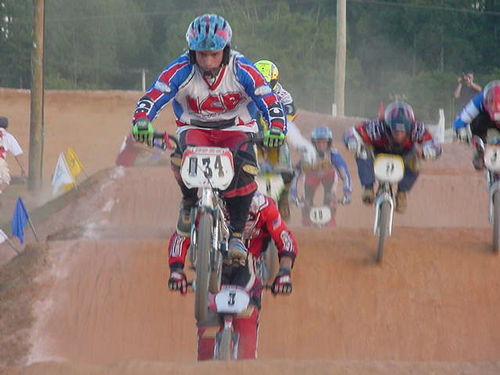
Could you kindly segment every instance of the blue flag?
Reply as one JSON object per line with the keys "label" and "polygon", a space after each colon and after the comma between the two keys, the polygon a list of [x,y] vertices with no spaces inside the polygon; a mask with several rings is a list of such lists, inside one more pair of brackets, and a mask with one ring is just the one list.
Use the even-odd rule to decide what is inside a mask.
{"label": "blue flag", "polygon": [[24,229],[28,221],[28,213],[20,196],[17,201],[12,221],[12,235],[18,237],[22,244],[24,240]]}

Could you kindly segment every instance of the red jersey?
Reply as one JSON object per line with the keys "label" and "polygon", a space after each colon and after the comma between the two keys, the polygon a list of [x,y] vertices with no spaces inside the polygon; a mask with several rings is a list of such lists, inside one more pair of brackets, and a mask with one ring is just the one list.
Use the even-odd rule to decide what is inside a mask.
{"label": "red jersey", "polygon": [[[268,197],[257,191],[253,197],[249,212],[249,217],[246,223],[243,238],[250,254],[257,258],[265,248],[270,238],[275,242],[278,252],[279,257],[284,255],[290,257],[294,260],[297,254],[297,244],[293,235],[288,229],[285,222],[281,217],[278,209],[275,203]],[[187,252],[190,242],[189,237],[183,237],[174,232],[171,237],[169,243],[169,266],[177,266],[184,265]]]}

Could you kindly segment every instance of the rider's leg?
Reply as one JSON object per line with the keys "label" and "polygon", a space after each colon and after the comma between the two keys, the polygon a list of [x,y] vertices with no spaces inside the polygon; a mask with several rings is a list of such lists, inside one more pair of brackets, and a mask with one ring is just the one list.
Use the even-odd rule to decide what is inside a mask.
{"label": "rider's leg", "polygon": [[324,193],[324,197],[323,204],[330,207],[335,207],[336,200],[336,196],[335,192],[337,184],[337,175],[334,169],[332,168],[323,176],[321,182],[323,186]]}
{"label": "rider's leg", "polygon": [[337,206],[337,200],[335,192],[337,183],[337,174],[333,168],[328,171],[328,173],[323,177],[322,182],[324,193],[324,202],[323,200],[324,205],[329,207],[331,212],[331,219],[329,223],[330,227],[335,225],[335,217]]}
{"label": "rider's leg", "polygon": [[[240,262],[244,262],[247,254],[246,248],[241,239],[248,216],[249,210],[253,195],[257,188],[255,177],[257,170],[255,151],[253,147],[247,143],[241,147],[239,151],[234,154],[235,175],[229,187],[225,190],[223,194],[229,216],[231,236],[228,246],[229,256],[235,260]],[[247,139],[248,135],[242,132],[223,132],[226,134],[221,134],[223,146],[231,148],[234,153],[234,147],[241,141]]]}
{"label": "rider's leg", "polygon": [[239,334],[238,349],[237,359],[257,359],[257,353],[258,330],[259,324],[259,309],[251,303],[245,311],[237,315],[233,322],[235,332]]}
{"label": "rider's leg", "polygon": [[304,188],[304,204],[302,208],[302,225],[310,225],[310,220],[309,218],[310,210],[313,205],[314,195],[316,190],[320,183],[320,181],[314,172],[310,172],[305,174]]}
{"label": "rider's leg", "polygon": [[220,331],[221,327],[220,323],[219,318],[215,312],[210,311],[208,318],[204,321],[197,323],[197,338],[198,336],[197,345],[198,348],[197,353],[197,357],[198,361],[210,360],[214,359],[214,353],[216,334]]}
{"label": "rider's leg", "polygon": [[411,189],[416,181],[419,175],[420,163],[411,163],[411,159],[405,159],[405,170],[403,178],[398,184],[398,190],[396,194],[396,211],[400,213],[405,213],[407,206],[407,194]]}
{"label": "rider's leg", "polygon": [[[479,137],[486,143],[487,139],[487,133],[489,128],[497,129],[496,125],[490,118],[487,112],[482,112],[470,123],[471,133]],[[478,147],[475,147],[475,153],[472,160],[473,165],[476,170],[481,170],[485,168],[484,161],[484,150]]]}
{"label": "rider's leg", "polygon": [[288,221],[290,217],[289,198],[289,193],[293,179],[294,175],[293,170],[291,163],[290,154],[289,149],[286,143],[279,148],[279,167],[284,168],[289,170],[281,173],[282,179],[283,177],[284,186],[283,190],[278,201],[278,208],[282,217],[286,221]]}
{"label": "rider's leg", "polygon": [[373,188],[375,181],[375,177],[373,167],[373,159],[369,157],[365,159],[357,157],[356,160],[360,182],[364,189],[362,196],[362,201],[366,204],[372,204],[374,200],[375,196]]}
{"label": "rider's leg", "polygon": [[262,291],[262,283],[257,274],[256,265],[256,259],[249,253],[248,260],[245,266],[235,267],[224,267],[223,274],[222,283],[240,286],[248,292],[250,297],[250,303],[247,309],[236,316],[233,322],[235,332],[239,333],[238,354],[238,359],[255,359],[257,354],[258,326],[259,309],[261,305]]}
{"label": "rider's leg", "polygon": [[[198,199],[198,189],[194,188],[191,189],[186,186],[182,180],[180,173],[180,164],[182,156],[180,152],[171,156],[171,167],[175,178],[181,190],[182,198],[177,225],[177,232],[183,236],[190,236],[191,222],[191,209],[196,203]],[[179,138],[179,142],[181,147],[181,152],[186,149],[187,146],[201,146],[210,145],[208,138],[209,134],[207,130],[193,129],[189,129],[182,133]]]}
{"label": "rider's leg", "polygon": [[248,217],[248,213],[254,191],[250,192],[252,193],[242,196],[237,196],[229,198],[225,197],[226,206],[230,219],[230,223],[229,227],[231,235],[228,245],[229,257],[244,262],[247,255],[247,250],[242,240],[242,236],[244,231],[246,221]]}

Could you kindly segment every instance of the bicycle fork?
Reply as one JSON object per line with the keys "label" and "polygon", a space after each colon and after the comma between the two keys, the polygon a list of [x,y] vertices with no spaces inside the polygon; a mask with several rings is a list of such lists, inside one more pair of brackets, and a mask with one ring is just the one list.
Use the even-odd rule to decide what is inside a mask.
{"label": "bicycle fork", "polygon": [[494,222],[493,221],[494,209],[494,205],[493,198],[495,194],[500,188],[500,180],[496,179],[495,177],[491,171],[487,171],[487,182],[489,189],[489,203],[488,218],[490,223]]}
{"label": "bicycle fork", "polygon": [[[230,358],[234,360],[238,359],[239,332],[234,332],[233,325],[233,321],[234,317],[231,313],[223,316],[224,324],[222,330],[216,334],[216,340],[214,350],[215,350],[214,357],[220,359],[224,356],[220,351],[225,351],[231,349]],[[230,348],[224,346],[229,344]],[[226,339],[229,338],[229,340]]]}
{"label": "bicycle fork", "polygon": [[379,225],[381,209],[382,203],[386,201],[389,203],[390,207],[387,236],[390,236],[392,232],[392,228],[394,208],[394,202],[392,196],[389,192],[383,192],[382,194],[378,195],[375,201],[375,219],[374,223],[373,230],[374,235],[379,236],[380,234],[380,229]]}

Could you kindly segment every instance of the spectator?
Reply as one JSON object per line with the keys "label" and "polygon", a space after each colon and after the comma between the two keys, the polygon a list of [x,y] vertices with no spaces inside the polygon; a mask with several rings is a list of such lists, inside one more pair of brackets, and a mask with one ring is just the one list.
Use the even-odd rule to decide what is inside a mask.
{"label": "spectator", "polygon": [[458,106],[458,110],[461,110],[477,93],[481,92],[482,88],[478,84],[474,83],[474,76],[473,72],[464,72],[458,79],[458,84],[455,90],[454,94],[454,98]]}
{"label": "spectator", "polygon": [[23,151],[15,137],[6,130],[9,122],[7,117],[0,117],[0,194],[10,183],[11,178],[10,175],[10,171],[6,159],[7,151],[11,153],[14,157],[18,164],[20,168],[22,177],[26,175],[25,169],[21,157]]}

